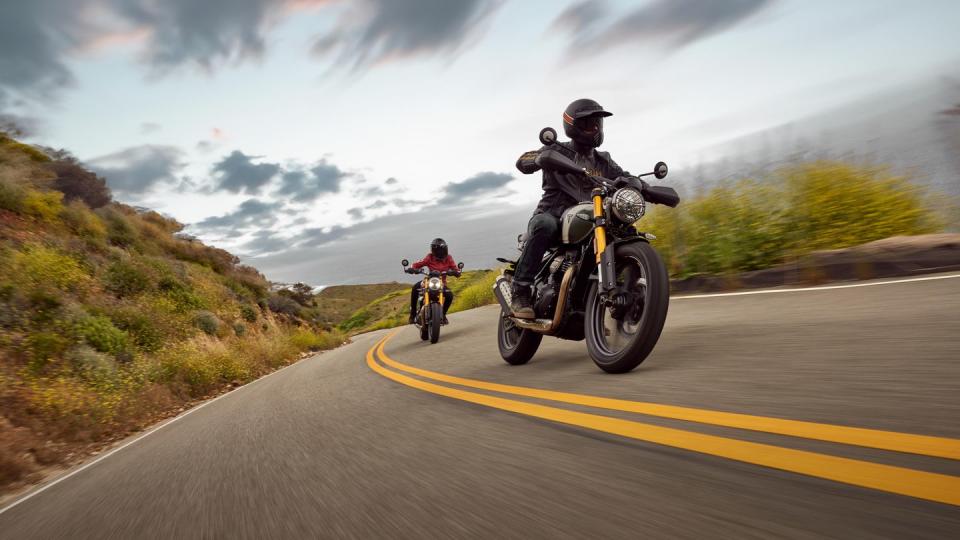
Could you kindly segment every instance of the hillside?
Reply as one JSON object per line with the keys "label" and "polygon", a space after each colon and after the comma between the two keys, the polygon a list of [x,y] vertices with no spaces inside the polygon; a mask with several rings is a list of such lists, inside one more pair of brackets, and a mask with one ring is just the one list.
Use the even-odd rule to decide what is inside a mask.
{"label": "hillside", "polygon": [[409,286],[398,282],[352,285],[341,285],[326,287],[316,295],[317,306],[316,317],[317,322],[325,325],[336,326],[348,318],[357,310],[379,298],[399,290],[408,290]]}
{"label": "hillside", "polygon": [[177,235],[184,225],[155,212],[133,208],[113,201],[104,181],[62,153],[54,157],[0,134],[0,489],[34,479],[41,469],[70,463],[102,445],[180,410],[187,404],[249,381],[296,359],[301,352],[335,346],[345,339],[338,331],[322,331],[311,311],[312,298],[299,295],[296,289],[271,292],[269,282],[254,268],[241,265],[233,254]]}

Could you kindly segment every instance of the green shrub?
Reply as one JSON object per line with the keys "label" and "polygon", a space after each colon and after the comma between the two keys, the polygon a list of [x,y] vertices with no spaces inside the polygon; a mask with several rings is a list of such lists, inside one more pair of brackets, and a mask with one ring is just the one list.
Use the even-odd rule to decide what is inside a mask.
{"label": "green shrub", "polygon": [[50,286],[63,290],[79,290],[88,284],[89,276],[87,272],[76,259],[55,249],[38,244],[28,244],[20,251],[16,251],[12,257],[13,270],[18,273],[18,279],[23,279],[35,286]]}
{"label": "green shrub", "polygon": [[56,222],[63,209],[62,200],[63,196],[61,192],[52,191],[42,192],[34,190],[27,190],[22,202],[23,213],[34,217],[42,221],[52,223]]}
{"label": "green shrub", "polygon": [[0,178],[0,209],[4,209],[16,213],[22,213],[24,210],[24,201],[26,197],[26,190],[21,186],[7,180]]}
{"label": "green shrub", "polygon": [[271,311],[292,316],[297,316],[300,314],[301,306],[296,301],[289,297],[277,294],[271,294],[267,300],[267,305]]}
{"label": "green shrub", "polygon": [[816,250],[844,248],[891,236],[922,234],[941,230],[942,224],[924,203],[921,192],[905,178],[892,175],[883,168],[855,166],[838,162],[821,161],[780,168],[761,180],[741,180],[720,185],[703,195],[685,201],[675,209],[655,207],[648,216],[637,224],[638,228],[658,236],[653,243],[665,260],[671,275],[684,276],[701,273],[726,273],[767,268]]}
{"label": "green shrub", "polygon": [[74,327],[77,336],[98,351],[115,355],[126,351],[129,341],[127,333],[115,327],[110,319],[102,316],[92,316],[88,315],[77,320]]}
{"label": "green shrub", "polygon": [[100,218],[94,213],[81,201],[74,200],[65,205],[61,214],[62,221],[76,234],[84,239],[96,244],[102,243],[107,238],[107,232],[106,227]]}
{"label": "green shrub", "polygon": [[67,349],[70,344],[70,340],[57,333],[44,331],[31,333],[24,341],[24,347],[29,357],[29,366],[34,370],[41,370],[52,359],[60,355]]}
{"label": "green shrub", "polygon": [[117,365],[115,361],[105,354],[94,349],[87,345],[80,345],[69,350],[66,355],[66,358],[76,373],[89,380],[101,380],[109,378],[114,375],[117,369]]}
{"label": "green shrub", "polygon": [[166,337],[155,321],[159,314],[146,312],[133,307],[125,307],[113,311],[110,315],[110,319],[116,327],[126,332],[131,338],[134,344],[141,350],[147,352],[155,352],[163,346]]}
{"label": "green shrub", "polygon": [[134,296],[148,290],[152,286],[150,277],[143,269],[129,262],[120,260],[113,263],[109,266],[104,277],[104,283],[107,289],[119,297],[123,297]]}
{"label": "green shrub", "polygon": [[257,309],[247,304],[240,304],[240,310],[241,315],[246,322],[255,323],[258,317]]}
{"label": "green shrub", "polygon": [[201,329],[205,333],[212,336],[217,334],[220,328],[220,322],[216,315],[208,311],[201,311],[196,314],[194,321],[197,327]]}
{"label": "green shrub", "polygon": [[236,335],[240,337],[244,336],[246,333],[246,327],[243,323],[237,322],[233,324],[233,329]]}
{"label": "green shrub", "polygon": [[124,248],[135,248],[139,247],[140,241],[139,235],[136,229],[131,222],[130,218],[115,208],[112,205],[99,208],[96,213],[103,219],[107,229],[107,237],[111,244]]}

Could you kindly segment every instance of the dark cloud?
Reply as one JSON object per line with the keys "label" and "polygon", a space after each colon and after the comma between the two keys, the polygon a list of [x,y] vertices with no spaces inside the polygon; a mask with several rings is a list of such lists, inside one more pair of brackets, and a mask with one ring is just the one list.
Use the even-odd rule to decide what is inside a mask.
{"label": "dark cloud", "polygon": [[238,150],[236,150],[214,165],[211,172],[217,177],[218,181],[215,189],[236,193],[242,192],[252,194],[258,193],[260,189],[281,171],[281,167],[275,163],[253,163],[254,158],[258,160],[258,156],[249,156]]}
{"label": "dark cloud", "polygon": [[63,54],[89,37],[90,30],[83,23],[71,24],[71,13],[85,8],[91,2],[79,0],[68,8],[50,0],[33,0],[29,1],[3,1],[0,25],[0,96],[12,93],[28,98],[51,99],[60,89],[74,84],[74,78],[62,59]]}
{"label": "dark cloud", "polygon": [[356,220],[361,220],[364,216],[363,209],[358,207],[348,209],[347,213]]}
{"label": "dark cloud", "polygon": [[255,233],[252,239],[248,241],[241,246],[241,251],[254,256],[280,252],[290,247],[290,239],[275,235],[273,231],[269,230],[262,230]]}
{"label": "dark cloud", "polygon": [[308,228],[294,238],[292,244],[300,247],[320,247],[343,237],[348,233],[350,229],[337,225],[338,226],[315,228]]}
{"label": "dark cloud", "polygon": [[386,185],[393,185],[398,183],[398,181],[396,178],[392,177],[389,177],[385,182]]}
{"label": "dark cloud", "polygon": [[267,202],[256,199],[248,199],[232,212],[221,216],[209,217],[193,225],[201,230],[228,232],[236,234],[252,227],[268,227],[276,223],[279,211],[284,207],[283,202]]}
{"label": "dark cloud", "polygon": [[126,149],[90,160],[88,164],[91,169],[105,178],[111,190],[118,194],[130,196],[145,193],[160,184],[175,184],[179,182],[177,174],[184,166],[182,149],[170,146],[144,145]]}
{"label": "dark cloud", "polygon": [[495,193],[512,180],[513,176],[504,173],[482,172],[461,182],[448,184],[444,190],[444,195],[439,202],[441,204],[451,204],[458,203]]}
{"label": "dark cloud", "polygon": [[184,65],[193,65],[210,71],[222,63],[261,57],[265,49],[265,35],[270,23],[280,16],[290,2],[286,0],[166,0],[159,2],[152,0],[112,0],[110,4],[117,14],[135,27],[149,29],[149,39],[143,52],[144,58],[153,68],[164,71]]}
{"label": "dark cloud", "polygon": [[403,57],[443,54],[454,55],[467,42],[478,34],[501,3],[497,0],[363,0],[355,3],[334,30],[317,38],[313,47],[314,54],[325,57],[335,56],[337,65],[355,69],[364,69],[381,62]]}
{"label": "dark cloud", "polygon": [[658,42],[671,49],[678,49],[726,29],[737,24],[771,4],[774,0],[655,0],[631,11],[613,22],[601,24],[607,12],[607,4],[602,0],[586,0],[570,6],[553,23],[554,28],[568,32],[572,38],[569,51],[572,56],[586,56],[629,43]]}
{"label": "dark cloud", "polygon": [[284,172],[280,187],[274,195],[289,196],[301,200],[312,201],[326,194],[336,193],[340,191],[342,181],[352,174],[343,171],[335,165],[323,160],[307,170],[293,169]]}

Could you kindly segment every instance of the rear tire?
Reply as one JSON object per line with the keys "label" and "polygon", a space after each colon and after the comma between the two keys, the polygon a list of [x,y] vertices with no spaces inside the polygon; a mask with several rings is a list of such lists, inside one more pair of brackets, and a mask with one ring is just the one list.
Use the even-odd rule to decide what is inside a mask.
{"label": "rear tire", "polygon": [[440,336],[440,331],[443,315],[443,307],[438,303],[434,303],[430,305],[429,337],[431,344],[436,344]]}
{"label": "rear tire", "polygon": [[534,356],[541,342],[543,335],[529,330],[516,328],[506,312],[502,311],[498,327],[498,345],[501,356],[509,365],[524,365]]}
{"label": "rear tire", "polygon": [[625,316],[620,320],[613,319],[608,308],[601,303],[598,294],[598,285],[595,281],[590,289],[585,316],[585,336],[589,354],[597,366],[609,373],[622,373],[629,372],[643,362],[652,351],[658,340],[665,322],[669,301],[669,280],[665,266],[656,250],[646,242],[635,242],[618,246],[615,252],[615,259],[618,271],[618,286],[629,275],[635,282],[632,288],[637,291],[643,290],[642,312]]}

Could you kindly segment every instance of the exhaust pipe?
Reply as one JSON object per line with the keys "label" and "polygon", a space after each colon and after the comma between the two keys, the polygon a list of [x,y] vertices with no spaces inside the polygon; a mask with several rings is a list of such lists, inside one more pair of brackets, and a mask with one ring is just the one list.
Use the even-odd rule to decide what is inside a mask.
{"label": "exhaust pipe", "polygon": [[[549,334],[559,328],[563,313],[565,309],[568,290],[575,271],[575,264],[566,270],[562,279],[554,314],[553,319],[521,319],[510,316],[511,321],[519,328],[531,330],[540,333]],[[512,280],[509,276],[502,274],[494,283],[493,289],[494,294],[505,313],[512,314]]]}

